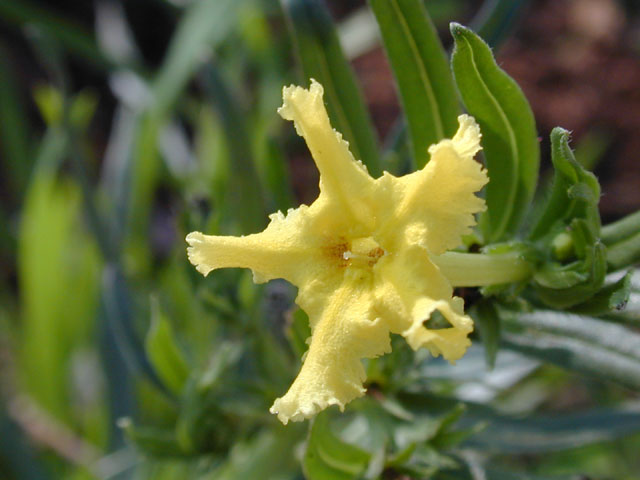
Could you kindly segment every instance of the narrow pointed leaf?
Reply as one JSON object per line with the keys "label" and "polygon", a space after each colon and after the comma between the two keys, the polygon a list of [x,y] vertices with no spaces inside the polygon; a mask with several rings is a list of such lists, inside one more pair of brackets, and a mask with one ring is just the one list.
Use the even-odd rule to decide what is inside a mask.
{"label": "narrow pointed leaf", "polygon": [[490,48],[484,41],[469,29],[455,23],[450,26],[455,42],[452,63],[455,80],[467,110],[479,122],[483,136],[482,143],[490,180],[486,192],[488,211],[482,216],[480,224],[486,241],[493,242],[506,238],[517,232],[523,217],[532,199],[537,181],[539,162],[539,147],[534,117],[528,102],[516,82],[497,65]]}
{"label": "narrow pointed leaf", "polygon": [[603,315],[612,312],[624,310],[629,300],[631,292],[631,272],[629,272],[616,282],[605,286],[588,300],[572,309],[573,311],[590,315]]}
{"label": "narrow pointed leaf", "polygon": [[598,347],[610,350],[631,357],[640,363],[640,335],[622,326],[582,315],[564,313],[548,310],[548,311],[541,310],[531,313],[517,315],[510,321],[514,324],[539,331],[560,335],[564,337],[578,339],[592,344]]}
{"label": "narrow pointed leaf", "polygon": [[490,0],[484,2],[480,10],[472,21],[470,27],[494,49],[500,46],[506,39],[517,24],[517,21],[530,2],[527,0]]}
{"label": "narrow pointed leaf", "polygon": [[600,442],[612,441],[637,432],[640,427],[640,408],[636,405],[614,409],[598,409],[585,412],[567,413],[560,415],[542,415],[525,418],[496,415],[485,429],[472,437],[467,442],[468,446],[503,454],[526,454],[550,452],[576,448]]}
{"label": "narrow pointed leaf", "polygon": [[229,177],[228,196],[225,202],[218,207],[226,210],[222,212],[223,218],[240,217],[240,229],[245,233],[250,233],[263,227],[265,219],[264,204],[260,184],[255,167],[248,128],[243,113],[238,107],[234,94],[218,69],[213,66],[209,66],[203,75],[205,88],[211,101],[218,113],[225,136],[233,171]]}
{"label": "narrow pointed leaf", "polygon": [[608,246],[615,244],[628,238],[640,233],[640,211],[637,211],[615,222],[602,227],[601,234],[602,241]]}
{"label": "narrow pointed leaf", "polygon": [[484,346],[485,356],[486,363],[489,369],[493,369],[498,351],[500,340],[500,318],[493,303],[489,301],[481,301],[473,311],[475,313],[474,317],[477,318],[476,323],[482,341]]}
{"label": "narrow pointed leaf", "polygon": [[0,44],[0,145],[2,153],[3,170],[10,181],[5,184],[16,198],[22,197],[32,163],[32,158],[30,154],[28,133],[29,123],[26,113],[25,106],[21,100],[21,96],[17,79],[14,74],[8,53],[4,44]]}
{"label": "narrow pointed leaf", "polygon": [[282,0],[283,8],[287,16],[288,22],[305,78],[304,85],[313,77],[324,86],[329,115],[334,128],[342,133],[355,157],[363,162],[373,176],[378,176],[381,172],[377,140],[359,88],[352,70],[342,51],[333,22],[322,0]]}
{"label": "narrow pointed leaf", "polygon": [[104,268],[102,280],[102,301],[107,323],[107,327],[115,340],[121,355],[130,370],[143,376],[161,392],[167,393],[167,390],[150,362],[143,347],[143,342],[138,336],[133,324],[134,314],[131,303],[130,293],[124,277],[118,265],[109,264]]}
{"label": "narrow pointed leaf", "polygon": [[344,442],[331,431],[327,413],[323,412],[316,417],[311,428],[303,462],[303,469],[308,480],[344,480],[361,478],[366,469],[369,460],[370,454],[353,445]]}
{"label": "narrow pointed leaf", "polygon": [[[157,138],[178,99],[192,76],[206,58],[205,54],[225,39],[234,24],[233,17],[243,0],[201,0],[190,4],[181,20],[173,37],[162,65],[151,86],[151,103],[140,117],[136,132],[131,190],[130,225],[135,236],[141,239],[148,224],[149,212],[155,186],[159,175],[160,157],[157,144]],[[133,258],[142,262],[146,260],[144,241],[143,247],[131,252]],[[134,249],[140,247],[132,242],[127,246]]]}
{"label": "narrow pointed leaf", "polygon": [[152,315],[153,315],[151,327],[148,332],[145,341],[145,349],[151,363],[160,378],[171,392],[177,395],[181,392],[188,377],[189,373],[189,367],[183,354],[176,342],[171,325],[159,309],[159,305],[154,305]]}
{"label": "narrow pointed leaf", "polygon": [[611,270],[616,270],[631,266],[640,262],[640,231],[638,233],[624,240],[614,244],[607,249],[607,262]]}
{"label": "narrow pointed leaf", "polygon": [[444,138],[450,138],[455,134],[457,127],[457,116],[460,112],[457,95],[443,47],[422,0],[369,0],[379,25],[387,55],[393,69],[407,122],[413,150],[414,166],[420,168],[428,161],[427,148]]}
{"label": "narrow pointed leaf", "polygon": [[539,311],[529,314],[520,314],[511,318],[503,317],[505,327],[511,332],[503,332],[504,345],[508,348],[573,371],[581,372],[595,377],[616,382],[636,390],[640,389],[640,335],[622,326],[589,317],[550,311]]}
{"label": "narrow pointed leaf", "polygon": [[603,227],[601,231],[601,237],[603,242],[607,247],[607,260],[609,267],[614,270],[620,269],[634,264],[640,262],[640,210],[625,217],[618,221]]}
{"label": "narrow pointed leaf", "polygon": [[115,65],[112,60],[106,57],[95,41],[91,32],[80,25],[70,21],[68,17],[54,13],[53,8],[43,8],[39,5],[55,5],[51,3],[45,3],[22,0],[20,2],[0,1],[0,17],[7,23],[14,24],[22,28],[34,25],[44,30],[67,50],[92,66],[107,70]]}

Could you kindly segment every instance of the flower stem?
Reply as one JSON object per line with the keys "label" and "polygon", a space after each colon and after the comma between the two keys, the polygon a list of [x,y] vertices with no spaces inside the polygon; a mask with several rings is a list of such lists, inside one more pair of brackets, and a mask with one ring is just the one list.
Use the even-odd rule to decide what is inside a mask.
{"label": "flower stem", "polygon": [[525,280],[533,273],[533,267],[519,255],[513,252],[498,254],[486,254],[447,252],[439,256],[431,257],[444,275],[454,287],[471,287],[495,285]]}

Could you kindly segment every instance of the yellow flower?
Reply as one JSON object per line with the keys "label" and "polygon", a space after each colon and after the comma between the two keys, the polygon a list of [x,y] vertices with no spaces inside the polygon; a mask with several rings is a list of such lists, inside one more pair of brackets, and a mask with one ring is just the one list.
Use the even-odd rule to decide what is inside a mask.
{"label": "yellow flower", "polygon": [[[364,394],[365,371],[360,359],[377,357],[390,351],[390,333],[402,334],[413,349],[424,347],[452,362],[460,358],[471,343],[467,337],[473,329],[473,322],[464,312],[462,298],[453,297],[452,285],[437,264],[437,256],[460,245],[462,236],[475,224],[474,214],[485,209],[484,201],[474,195],[488,182],[485,170],[472,158],[480,149],[480,131],[472,116],[460,115],[457,135],[430,147],[430,160],[422,170],[398,178],[386,172],[379,179],[372,178],[360,161],[355,161],[341,135],[332,128],[324,106],[322,85],[312,80],[309,90],[296,86],[284,87],[283,106],[277,111],[284,119],[292,120],[299,135],[304,137],[320,173],[320,195],[311,205],[272,214],[270,224],[263,232],[242,237],[210,236],[194,231],[187,236],[189,259],[204,276],[214,269],[233,267],[251,268],[256,283],[282,277],[298,287],[296,302],[309,316],[312,334],[300,373],[286,394],[275,401],[270,410],[283,422],[303,420],[334,404],[343,409],[346,403]],[[427,321],[436,310],[451,324],[447,328],[429,329]]]}

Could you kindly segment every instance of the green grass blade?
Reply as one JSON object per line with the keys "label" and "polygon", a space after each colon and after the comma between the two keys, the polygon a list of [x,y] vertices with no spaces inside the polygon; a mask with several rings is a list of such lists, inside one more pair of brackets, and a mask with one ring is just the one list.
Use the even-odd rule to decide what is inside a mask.
{"label": "green grass blade", "polygon": [[[71,391],[69,369],[73,353],[90,337],[97,304],[97,279],[100,262],[95,246],[79,227],[81,207],[79,190],[74,183],[56,181],[51,171],[40,170],[31,183],[26,194],[18,245],[18,272],[22,305],[20,361],[27,392],[45,409],[60,421],[72,422],[74,415],[69,396]],[[73,301],[69,301],[70,291],[73,295]]]}
{"label": "green grass blade", "polygon": [[154,101],[154,110],[161,115],[169,112],[193,74],[202,64],[204,54],[225,38],[234,26],[236,13],[243,0],[200,0],[192,3],[182,18],[172,39],[162,65],[152,85],[152,94]]}
{"label": "green grass blade", "polygon": [[4,166],[4,171],[9,181],[6,186],[16,198],[17,200],[22,196],[32,164],[29,146],[29,123],[21,101],[22,96],[13,73],[9,55],[4,44],[0,44],[0,142]]}
{"label": "green grass blade", "polygon": [[490,180],[486,192],[488,210],[481,218],[481,227],[487,242],[494,242],[509,237],[516,232],[533,196],[537,180],[539,164],[539,148],[534,117],[527,101],[518,85],[497,65],[488,45],[470,30],[453,22],[451,29],[455,42],[452,65],[456,82],[467,110],[477,119],[482,131],[482,143]]}
{"label": "green grass blade", "polygon": [[481,9],[471,23],[471,29],[477,32],[479,36],[485,40],[491,47],[495,49],[503,43],[512,31],[523,12],[530,2],[529,0],[486,0]]}
{"label": "green grass blade", "polygon": [[102,301],[108,328],[116,343],[129,369],[134,372],[144,376],[148,380],[161,392],[168,393],[148,359],[141,339],[138,335],[133,324],[134,320],[130,295],[126,282],[118,266],[111,264],[105,267],[102,278]]}
{"label": "green grass blade", "polygon": [[91,32],[72,22],[68,19],[49,10],[36,5],[27,0],[17,2],[9,0],[0,0],[0,17],[6,21],[21,27],[31,24],[41,28],[58,41],[70,52],[80,57],[90,65],[103,69],[115,66],[113,62],[103,54]]}
{"label": "green grass blade", "polygon": [[[134,230],[134,236],[143,237],[148,221],[153,192],[159,175],[160,158],[157,146],[157,138],[171,111],[195,71],[202,65],[205,53],[224,40],[233,27],[236,10],[243,0],[199,0],[191,4],[182,18],[172,39],[164,61],[151,86],[151,105],[141,117],[136,132],[131,190],[131,203],[129,224]],[[129,243],[133,258],[144,259],[146,247]]]}
{"label": "green grass blade", "polygon": [[266,221],[261,185],[256,171],[249,130],[243,113],[240,109],[236,98],[218,69],[210,65],[205,71],[203,76],[205,87],[212,104],[217,109],[229,152],[231,164],[227,199],[219,207],[223,208],[222,217],[228,219],[232,218],[239,219],[241,233],[252,233],[263,227]]}
{"label": "green grass blade", "polygon": [[451,138],[457,130],[457,116],[460,112],[456,91],[443,46],[421,0],[370,0],[369,2],[378,22],[386,51],[394,73],[407,122],[413,150],[414,163],[417,168],[421,168],[428,160],[427,148],[444,138]]}
{"label": "green grass blade", "polygon": [[341,49],[333,22],[322,0],[282,0],[283,8],[287,16],[290,29],[294,41],[305,78],[303,83],[306,86],[310,78],[314,78],[324,86],[326,103],[333,127],[340,132],[349,143],[350,148],[356,159],[362,160],[374,177],[380,175],[381,171],[377,139],[369,116],[352,70]]}

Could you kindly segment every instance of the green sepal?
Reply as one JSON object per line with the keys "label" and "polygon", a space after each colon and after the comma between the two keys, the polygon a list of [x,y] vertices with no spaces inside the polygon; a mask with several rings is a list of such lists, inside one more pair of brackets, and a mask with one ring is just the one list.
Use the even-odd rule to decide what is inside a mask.
{"label": "green sepal", "polygon": [[600,295],[598,303],[612,293],[606,289],[598,294],[603,286],[607,269],[607,249],[600,239],[601,224],[598,207],[600,188],[597,178],[578,163],[569,145],[570,132],[558,127],[551,132],[551,145],[554,176],[549,195],[529,234],[529,238],[541,253],[544,260],[534,275],[533,280],[535,291],[538,299],[548,306],[561,309],[574,308],[588,311],[592,308],[586,305],[596,294]]}
{"label": "green sepal", "polygon": [[571,233],[577,255],[579,259],[566,265],[553,261],[547,262],[533,277],[537,297],[546,305],[560,309],[570,308],[586,301],[599,291],[603,284],[607,270],[606,261],[606,247],[591,233],[588,222],[576,218],[571,224]]}
{"label": "green sepal", "polygon": [[556,126],[551,133],[552,160],[554,171],[554,176],[550,194],[538,219],[534,221],[534,224],[528,236],[530,240],[536,241],[548,235],[555,235],[574,218],[582,218],[588,221],[595,234],[599,236],[600,224],[598,206],[600,191],[600,186],[595,176],[590,172],[584,169],[577,161],[569,145],[570,132]]}

